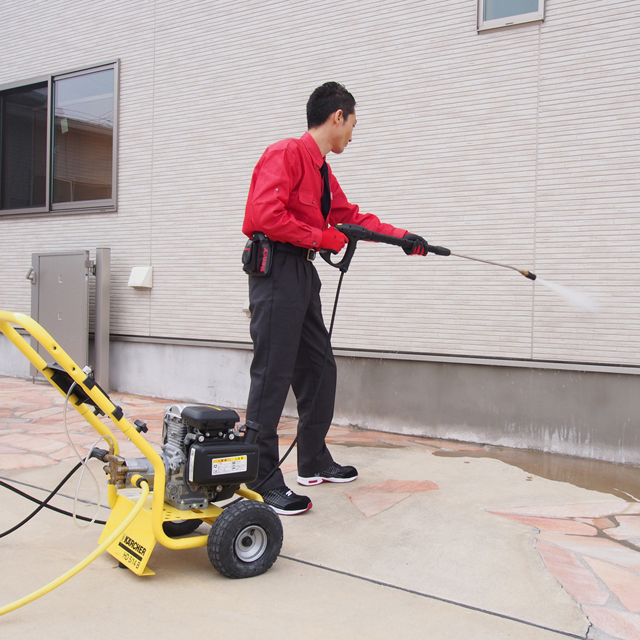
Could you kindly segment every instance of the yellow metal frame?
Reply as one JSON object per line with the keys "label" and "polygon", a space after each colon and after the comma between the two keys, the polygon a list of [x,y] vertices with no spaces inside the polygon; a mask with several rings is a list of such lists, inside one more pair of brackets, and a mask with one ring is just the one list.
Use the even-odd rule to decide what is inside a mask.
{"label": "yellow metal frame", "polygon": [[[206,546],[208,536],[204,535],[181,538],[170,538],[164,532],[162,524],[167,521],[199,519],[212,524],[223,510],[213,504],[202,510],[196,509],[181,511],[164,502],[164,492],[166,480],[164,464],[160,456],[103,392],[97,384],[90,388],[85,383],[87,376],[43,327],[25,314],[0,311],[0,330],[65,398],[68,393],[55,383],[52,377],[54,373],[40,355],[12,325],[20,326],[47,351],[85,393],[152,464],[154,471],[154,492],[147,498],[144,506],[124,532],[107,550],[135,573],[139,575],[150,575],[154,573],[145,566],[156,541],[169,549],[185,549]],[[140,498],[140,490],[129,488],[119,491],[114,484],[108,484],[108,500],[112,512],[99,541],[104,541],[129,515]],[[84,404],[77,405],[78,398],[72,393],[69,398],[73,406],[94,428],[100,435],[112,442],[115,456],[119,454],[118,444],[110,429]],[[262,496],[242,486],[236,493],[244,498],[262,501]]]}

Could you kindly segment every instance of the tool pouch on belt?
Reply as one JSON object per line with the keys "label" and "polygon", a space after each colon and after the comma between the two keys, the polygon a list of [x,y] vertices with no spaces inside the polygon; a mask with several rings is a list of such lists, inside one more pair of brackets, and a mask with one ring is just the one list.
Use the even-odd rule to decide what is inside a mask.
{"label": "tool pouch on belt", "polygon": [[254,276],[268,276],[271,272],[272,259],[274,246],[272,241],[264,234],[260,232],[255,232],[252,237],[246,244],[242,255],[243,270],[247,273]]}

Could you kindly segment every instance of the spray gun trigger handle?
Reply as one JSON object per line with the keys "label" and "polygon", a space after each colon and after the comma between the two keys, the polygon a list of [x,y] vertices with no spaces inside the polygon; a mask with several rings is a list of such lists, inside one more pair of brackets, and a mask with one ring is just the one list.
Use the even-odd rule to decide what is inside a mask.
{"label": "spray gun trigger handle", "polygon": [[[345,254],[339,262],[334,263],[331,259],[332,252],[323,250],[320,251],[321,257],[330,265],[338,269],[345,274],[349,267],[357,246],[358,238],[354,238],[347,236],[349,237],[349,241],[345,251]],[[336,225],[337,229],[341,225]]]}

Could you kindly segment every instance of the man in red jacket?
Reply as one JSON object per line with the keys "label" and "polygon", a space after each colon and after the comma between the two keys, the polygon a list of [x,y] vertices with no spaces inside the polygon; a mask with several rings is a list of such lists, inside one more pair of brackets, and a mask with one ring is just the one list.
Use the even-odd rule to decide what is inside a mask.
{"label": "man in red jacket", "polygon": [[277,427],[290,386],[295,394],[299,416],[297,454],[298,460],[298,483],[306,486],[328,482],[350,482],[358,478],[355,467],[336,464],[324,442],[333,416],[336,386],[336,366],[321,311],[319,278],[312,261],[319,249],[339,253],[348,239],[334,227],[338,223],[351,223],[385,234],[411,239],[414,245],[408,253],[426,255],[427,243],[423,238],[386,224],[370,213],[361,214],[358,206],[349,203],[325,159],[329,152],[342,153],[351,139],[356,120],[355,100],[345,87],[335,82],[327,82],[313,92],[307,104],[308,131],[299,139],[287,139],[269,146],[254,169],[244,218],[243,233],[251,238],[257,233],[264,233],[273,244],[271,269],[267,276],[259,273],[249,276],[251,321],[250,330],[254,348],[246,419],[263,425],[259,436],[260,460],[258,479],[251,486],[261,493],[265,502],[279,514],[294,515],[310,510],[312,503],[308,497],[295,494],[286,486],[282,473],[277,467],[279,455]]}

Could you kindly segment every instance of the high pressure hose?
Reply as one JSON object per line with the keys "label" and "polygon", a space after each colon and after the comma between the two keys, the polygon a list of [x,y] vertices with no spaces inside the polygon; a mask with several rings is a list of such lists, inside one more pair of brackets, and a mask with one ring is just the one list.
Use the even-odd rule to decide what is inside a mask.
{"label": "high pressure hose", "polygon": [[150,491],[149,486],[146,480],[140,476],[134,476],[131,481],[141,488],[141,496],[134,506],[132,510],[119,526],[105,539],[103,543],[81,562],[61,576],[47,585],[28,595],[10,604],[0,608],[0,616],[15,610],[35,600],[48,593],[76,575],[106,550],[116,540],[135,518],[144,506]]}
{"label": "high pressure hose", "polygon": [[18,491],[10,485],[0,480],[0,485],[24,496],[31,500],[38,502],[39,506],[18,524],[5,531],[0,534],[0,538],[7,536],[24,525],[39,513],[43,508],[48,507],[49,502],[69,479],[80,467],[83,463],[77,463],[74,467],[57,486],[47,497],[43,502],[39,501],[23,493]]}

